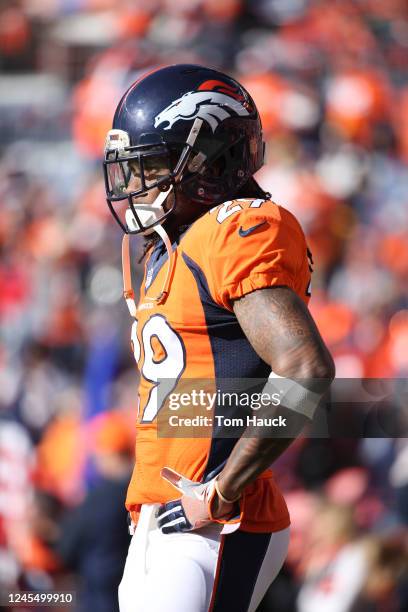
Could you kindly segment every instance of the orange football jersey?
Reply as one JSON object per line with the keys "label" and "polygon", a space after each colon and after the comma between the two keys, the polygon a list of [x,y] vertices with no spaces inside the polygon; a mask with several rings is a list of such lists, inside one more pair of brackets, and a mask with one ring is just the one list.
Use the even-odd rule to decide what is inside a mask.
{"label": "orange football jersey", "polygon": [[[226,462],[236,440],[211,436],[211,427],[208,435],[188,438],[174,436],[162,437],[158,435],[158,418],[175,387],[190,379],[215,381],[231,378],[254,378],[267,380],[271,368],[259,358],[244,335],[233,312],[233,301],[256,289],[284,285],[290,287],[307,303],[310,289],[310,273],[306,241],[300,225],[291,213],[269,200],[255,199],[239,199],[217,206],[194,222],[174,245],[176,260],[168,297],[161,305],[151,299],[160,294],[167,271],[168,257],[163,244],[160,240],[151,251],[146,264],[135,321],[132,330],[132,345],[141,375],[136,440],[136,460],[125,504],[135,519],[142,503],[164,503],[178,497],[176,490],[161,478],[159,470],[167,466],[195,481],[203,481],[218,473]],[[289,526],[289,516],[283,497],[276,484],[271,471],[267,470],[245,490],[242,503],[243,519],[240,528],[246,531],[273,532]]]}

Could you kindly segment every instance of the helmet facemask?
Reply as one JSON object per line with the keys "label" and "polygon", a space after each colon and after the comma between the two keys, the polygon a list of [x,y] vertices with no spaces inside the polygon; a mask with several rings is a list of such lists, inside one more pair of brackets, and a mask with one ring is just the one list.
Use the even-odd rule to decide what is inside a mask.
{"label": "helmet facemask", "polygon": [[[173,190],[174,196],[170,205],[167,199],[175,184],[182,179],[184,169],[192,156],[193,146],[202,124],[201,119],[196,119],[185,144],[175,163],[171,163],[175,154],[158,134],[143,134],[138,145],[131,146],[128,132],[114,128],[108,132],[105,147],[104,170],[105,185],[108,205],[114,217],[124,232],[134,234],[149,234],[174,210],[176,203],[176,190]],[[150,195],[153,189],[161,191],[154,200]],[[163,207],[165,201],[167,206]]]}

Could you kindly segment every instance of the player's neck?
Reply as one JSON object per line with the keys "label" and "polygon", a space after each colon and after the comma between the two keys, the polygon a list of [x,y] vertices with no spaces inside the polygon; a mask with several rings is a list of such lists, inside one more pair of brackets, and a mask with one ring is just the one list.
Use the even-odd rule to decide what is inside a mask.
{"label": "player's neck", "polygon": [[169,217],[164,223],[163,226],[169,237],[172,243],[179,238],[180,234],[184,232],[186,227],[190,225],[208,211],[208,207],[193,203],[182,196],[177,195],[177,203],[174,210]]}

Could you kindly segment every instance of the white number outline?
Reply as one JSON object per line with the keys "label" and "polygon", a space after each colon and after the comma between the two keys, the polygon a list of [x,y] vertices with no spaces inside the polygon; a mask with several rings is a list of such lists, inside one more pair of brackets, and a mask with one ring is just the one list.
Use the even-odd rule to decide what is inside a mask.
{"label": "white number outline", "polygon": [[[216,219],[218,223],[222,223],[233,214],[242,210],[243,210],[243,206],[239,202],[246,202],[249,200],[246,198],[240,198],[238,199],[224,202],[221,206],[211,209],[211,213],[218,208],[217,216]],[[262,199],[256,199],[251,202],[248,208],[261,208],[259,207],[268,200]],[[229,208],[233,202],[238,202],[232,208]]]}
{"label": "white number outline", "polygon": [[[144,324],[141,330],[141,344],[137,335],[137,320],[134,321],[132,328],[131,341],[135,358],[138,365],[141,376],[147,381],[152,384],[147,400],[143,409],[141,423],[151,423],[156,419],[168,396],[174,389],[177,385],[186,367],[186,351],[184,343],[179,333],[173,329],[165,317],[161,314],[156,313],[149,318]],[[172,377],[165,377],[155,376],[154,371],[150,369],[161,366],[170,358],[176,362],[181,357],[181,366]],[[157,338],[164,350],[165,356],[158,362],[154,361],[154,352],[150,342],[153,337]],[[166,333],[169,334],[165,340],[160,335],[160,329],[154,329],[153,333],[149,333],[150,329],[159,320],[163,321],[166,327]],[[178,343],[173,345],[179,353],[176,359],[170,354],[168,340]],[[159,387],[165,385],[166,381],[169,387],[164,389],[164,394],[159,406],[157,397],[160,391]],[[141,345],[143,346],[143,363],[139,364],[141,356]],[[140,394],[139,396],[139,411],[140,409]]]}

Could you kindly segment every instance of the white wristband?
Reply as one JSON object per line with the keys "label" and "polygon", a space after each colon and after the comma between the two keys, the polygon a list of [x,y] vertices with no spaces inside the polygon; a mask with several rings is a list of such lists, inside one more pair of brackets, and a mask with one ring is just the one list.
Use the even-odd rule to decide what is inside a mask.
{"label": "white wristband", "polygon": [[271,371],[268,381],[263,389],[263,393],[275,394],[279,394],[280,398],[280,405],[312,419],[324,393],[317,393],[309,390],[298,382],[292,379],[280,376]]}

